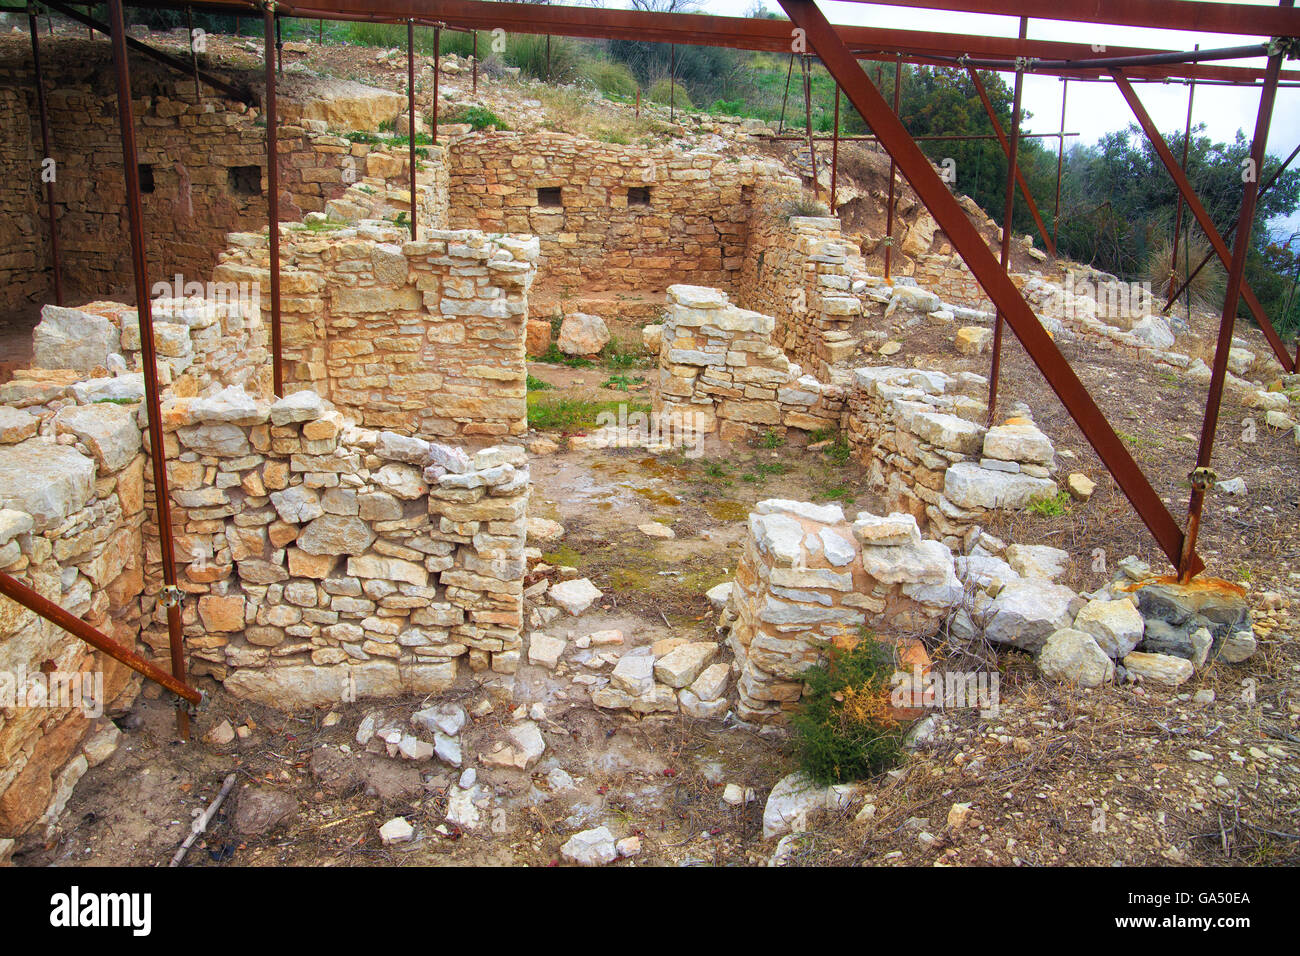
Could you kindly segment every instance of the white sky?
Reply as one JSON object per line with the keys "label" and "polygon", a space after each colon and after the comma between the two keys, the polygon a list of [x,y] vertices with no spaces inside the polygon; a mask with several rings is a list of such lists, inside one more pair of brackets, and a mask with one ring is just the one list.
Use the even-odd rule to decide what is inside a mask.
{"label": "white sky", "polygon": [[[930,11],[833,0],[822,0],[820,6],[831,23],[1011,37],[1017,36],[1019,22],[1015,17]],[[1190,51],[1197,42],[1205,49],[1260,43],[1265,38],[1113,26],[1031,19],[1027,28],[1029,38],[1095,44]],[[1065,129],[1082,135],[1068,142],[1094,143],[1106,132],[1123,128],[1135,120],[1120,92],[1110,83],[1070,82]],[[1259,90],[1199,85],[1195,95],[1193,123],[1206,123],[1206,133],[1216,141],[1231,141],[1239,128],[1249,137],[1253,131],[1259,99]],[[1163,84],[1137,83],[1134,88],[1162,133],[1181,131],[1186,119],[1188,87],[1180,83]],[[1056,78],[1027,75],[1023,95],[1024,108],[1032,114],[1025,127],[1029,132],[1050,132],[1059,130],[1062,82]],[[1267,145],[1270,154],[1282,159],[1300,142],[1300,89],[1279,89]],[[753,0],[703,0],[701,12],[744,17]],[[1274,229],[1300,230],[1299,211],[1288,220],[1270,223]],[[1275,0],[1235,0],[1248,5],[1276,6]],[[1265,59],[1222,62],[1263,67]],[[770,9],[780,10],[777,0],[766,0]]]}

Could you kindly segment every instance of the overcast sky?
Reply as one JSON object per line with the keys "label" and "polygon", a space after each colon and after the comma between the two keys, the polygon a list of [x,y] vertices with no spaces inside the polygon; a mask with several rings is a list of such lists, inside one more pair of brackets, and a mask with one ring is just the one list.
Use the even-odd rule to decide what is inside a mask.
{"label": "overcast sky", "polygon": [[[832,23],[1012,37],[1018,36],[1018,19],[1013,17],[929,11],[832,0],[822,0],[820,6]],[[1028,28],[1029,38],[1188,51],[1199,42],[1204,49],[1259,43],[1259,37],[1158,30],[1031,19]],[[1076,142],[1094,144],[1104,133],[1126,127],[1135,118],[1113,83],[1070,82],[1065,129],[1082,134]],[[1253,131],[1259,99],[1259,90],[1200,85],[1196,92],[1192,123],[1206,123],[1208,135],[1217,141],[1231,141],[1239,128],[1249,137]],[[1025,128],[1033,133],[1059,130],[1062,84],[1058,78],[1030,75],[1025,80],[1023,106],[1032,114]],[[1134,87],[1159,128],[1166,134],[1182,130],[1186,117],[1188,91],[1186,84],[1138,84]],[[1267,144],[1269,153],[1282,159],[1300,142],[1300,89],[1281,89],[1278,93]],[[723,15],[744,16],[753,0],[703,0],[701,11]],[[1288,220],[1271,223],[1274,229],[1300,230],[1300,211]],[[1246,5],[1276,6],[1275,0],[1235,0]],[[1264,67],[1265,59],[1223,62]],[[780,9],[776,0],[768,0],[769,8]]]}

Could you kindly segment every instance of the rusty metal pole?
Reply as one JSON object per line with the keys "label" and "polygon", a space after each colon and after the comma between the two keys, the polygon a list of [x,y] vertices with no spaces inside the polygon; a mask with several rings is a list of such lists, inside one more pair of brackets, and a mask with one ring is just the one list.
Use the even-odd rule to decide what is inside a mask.
{"label": "rusty metal pole", "polygon": [[433,96],[432,141],[435,146],[438,142],[440,65],[440,44],[441,24],[434,26],[435,37],[434,77]]}
{"label": "rusty metal pole", "polygon": [[476,95],[477,91],[478,65],[478,40],[477,29],[472,34],[472,93]]}
{"label": "rusty metal pole", "polygon": [[840,87],[836,81],[835,91],[832,146],[831,180],[830,185],[830,202],[832,215],[836,215],[837,183],[837,173],[840,119]]}
{"label": "rusty metal pole", "polygon": [[57,164],[46,170],[45,161],[53,161],[47,101],[44,90],[42,64],[40,53],[38,23],[34,4],[28,4],[28,14],[33,57],[34,79],[42,141],[42,162],[40,166],[42,178],[45,178],[48,224],[49,228],[52,274],[56,304],[62,306],[64,301],[63,294],[61,247],[57,219],[57,207],[55,193],[55,178],[57,174]]}
{"label": "rusty metal pole", "polygon": [[283,43],[281,31],[281,19],[277,16],[275,19],[275,40],[277,71],[279,76],[283,77]]}
{"label": "rusty metal pole", "polygon": [[[1112,68],[1109,72],[1129,105],[1160,160],[1181,191],[1188,208],[1226,268],[1231,268],[1232,251],[1227,245],[1167,144],[1124,73],[1118,68]],[[1243,280],[1240,290],[1240,297],[1252,314],[1285,371],[1295,372],[1295,363],[1288,348],[1282,342],[1268,315],[1248,284]],[[1239,217],[1239,229],[1244,221],[1249,228],[1249,221]]]}
{"label": "rusty metal pole", "polygon": [[[887,217],[884,260],[884,280],[889,281],[891,277],[895,192],[896,162],[891,153],[887,200]],[[900,99],[900,90],[902,78],[902,59],[900,54],[896,60],[896,69],[893,96],[893,108],[894,116],[898,119]]]}
{"label": "rusty metal pole", "polygon": [[[1168,313],[1172,302],[1178,298],[1186,288],[1199,274],[1215,255],[1215,251],[1212,247],[1204,255],[1202,259],[1196,267],[1189,270],[1187,277],[1183,279],[1182,284],[1174,291],[1172,300],[1168,300],[1161,313]],[[1260,187],[1259,195],[1260,199],[1265,195],[1300,153],[1300,143]],[[1225,241],[1234,234],[1240,222],[1239,217],[1223,231],[1222,237]]]}
{"label": "rusty metal pole", "polygon": [[192,13],[192,7],[187,6],[186,11],[188,38],[194,74],[194,82],[196,98],[196,103],[201,103],[202,99],[197,52],[195,45],[195,40]]}
{"label": "rusty metal pole", "polygon": [[1065,133],[1066,107],[1068,95],[1068,78],[1063,78],[1060,134],[1058,141],[1058,161],[1056,179],[1054,215],[1052,243],[1054,255],[1058,246],[1060,211],[1060,199],[1063,165],[1063,152]]}
{"label": "rusty metal pole", "polygon": [[[147,269],[147,260],[129,69],[122,0],[108,0],[111,38],[118,93],[118,103],[131,249],[141,344],[141,363],[146,393],[149,445],[164,584],[159,600],[166,609],[172,676],[183,683],[186,676],[185,656],[181,623],[180,592],[177,582],[164,435],[162,430],[156,354]],[[177,732],[184,741],[189,739],[189,714],[179,706],[176,712]]]}
{"label": "rusty metal pole", "polygon": [[675,122],[675,87],[676,67],[675,44],[670,47],[670,121]]}
{"label": "rusty metal pole", "polygon": [[408,58],[408,122],[409,144],[410,210],[410,231],[413,242],[417,236],[417,191],[416,174],[417,170],[416,147],[417,128],[415,110],[415,80],[414,19],[407,19]]}
{"label": "rusty metal pole", "polygon": [[[1170,272],[1166,292],[1167,303],[1171,301],[1172,293],[1176,277],[1178,250],[1182,225],[1183,203],[1181,192],[1177,192],[1176,216],[1173,233]],[[1184,140],[1180,165],[1185,174],[1187,169],[1190,141],[1190,133],[1193,111],[1194,96],[1196,84],[1195,79],[1191,79],[1189,87],[1189,91]],[[1200,49],[1197,43],[1195,49]]]}
{"label": "rusty metal pole", "polygon": [[802,59],[802,66],[806,120],[806,136],[808,145],[810,165],[810,170],[813,186],[814,199],[820,196],[820,189],[817,176],[815,147],[811,116],[811,57],[805,55]]}
{"label": "rusty metal pole", "polygon": [[[1013,109],[1012,126],[1008,150],[1008,169],[1005,188],[1003,225],[1000,249],[1000,264],[1004,272],[1009,272],[1015,198],[1017,166],[1024,73],[1023,66],[1018,62],[1013,95]],[[992,425],[995,419],[1001,360],[1001,350],[1004,318],[1000,309],[995,311],[995,319],[988,398],[988,424]],[[1020,21],[1019,39],[1026,39],[1028,18],[1023,16]]]}
{"label": "rusty metal pole", "polygon": [[178,696],[196,705],[202,702],[202,694],[192,686],[174,677],[130,649],[109,637],[7,573],[0,572],[0,594],[33,611],[131,669],[157,683]]}
{"label": "rusty metal pole", "polygon": [[551,77],[551,36],[547,33],[546,40],[546,65],[545,69],[546,75],[546,82],[550,83]]}
{"label": "rusty metal pole", "polygon": [[267,195],[271,310],[271,329],[273,368],[273,389],[276,396],[283,397],[284,387],[282,363],[279,228],[279,185],[276,98],[276,76],[273,44],[275,4],[269,1],[264,8],[264,63],[266,90],[264,109],[266,128],[268,197]]}
{"label": "rusty metal pole", "polygon": [[787,79],[780,116],[778,134],[783,134],[784,130],[784,120],[788,101],[789,89],[792,77],[792,72],[796,54],[792,52],[790,58],[788,69]]}
{"label": "rusty metal pole", "polygon": [[[1196,475],[1210,466],[1236,317],[1242,289],[1245,268],[1259,192],[1258,174],[1266,158],[1266,144],[1274,106],[1283,53],[1280,51],[1269,58],[1252,141],[1251,157],[1254,173],[1244,184],[1239,223],[1231,258],[1206,407],[1198,449]],[[1190,560],[1195,548],[1203,496],[1193,493],[1189,502],[1189,519],[1178,570],[1180,579],[1186,581],[1196,572]],[[1282,0],[1280,6],[1284,9],[1293,6],[1293,0]]]}

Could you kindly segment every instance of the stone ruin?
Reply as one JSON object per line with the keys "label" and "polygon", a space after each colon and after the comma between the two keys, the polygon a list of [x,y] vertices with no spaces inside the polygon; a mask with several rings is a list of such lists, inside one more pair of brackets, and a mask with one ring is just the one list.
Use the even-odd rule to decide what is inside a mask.
{"label": "stone ruin", "polygon": [[[257,164],[256,113],[200,110],[162,92],[140,109],[152,118],[144,158],[180,157],[158,177],[161,191],[190,190],[164,229],[193,239],[165,249],[159,274],[201,274],[256,294],[230,303],[178,292],[152,302],[189,671],[245,698],[292,709],[357,698],[443,693],[461,674],[511,675],[523,660],[552,667],[566,645],[542,630],[561,613],[578,614],[600,595],[584,580],[529,586],[526,386],[530,298],[586,281],[645,295],[625,315],[653,320],[644,338],[658,356],[653,411],[730,442],[774,432],[839,433],[886,506],[848,521],[839,506],[769,499],[753,509],[733,582],[715,592],[723,640],[671,641],[618,654],[621,635],[592,636],[584,652],[608,655],[609,680],[590,682],[593,705],[618,712],[782,722],[798,703],[802,670],[869,633],[895,642],[899,667],[929,666],[920,639],[1013,646],[1036,654],[1043,674],[1091,687],[1129,675],[1177,686],[1212,660],[1243,661],[1255,651],[1246,604],[1231,588],[1178,588],[1129,559],[1106,588],[1081,596],[1058,582],[1069,556],[1055,548],[1002,543],[984,530],[995,511],[1020,508],[1061,491],[1056,450],[1024,409],[988,428],[985,377],[887,364],[886,321],[951,326],[955,350],[985,349],[993,314],[967,269],[922,222],[907,233],[915,274],[888,282],[870,274],[837,220],[783,215],[799,181],[773,164],[693,152],[616,146],[558,133],[450,135],[446,147],[428,147],[417,176],[418,237],[410,238],[407,156],[340,136],[322,119],[299,116],[280,132],[286,177],[280,250],[285,397],[270,393],[268,241],[254,201],[223,196],[227,170]],[[136,309],[108,300],[43,308],[31,365],[0,386],[0,567],[120,642],[166,658],[167,636]],[[53,828],[78,779],[116,746],[116,726],[72,707],[0,709],[0,859],[19,835]],[[1124,323],[1105,307],[1108,277],[1087,275],[1075,286],[1014,276],[1053,334],[1129,350],[1160,368],[1200,381],[1205,365],[1171,349],[1176,339],[1158,317]],[[128,706],[140,679],[15,603],[0,597],[0,671],[104,672],[100,711]],[[70,244],[71,257],[88,264],[76,283],[99,296],[124,269],[121,243]],[[74,236],[105,235],[121,172],[108,166],[71,223]],[[1288,402],[1246,377],[1257,358],[1239,346],[1228,383],[1249,404],[1283,416]],[[531,767],[537,734],[521,723],[494,761]],[[52,105],[85,119],[92,92],[73,83]],[[36,239],[0,264],[17,276],[44,258]],[[20,162],[24,142],[17,129],[0,150],[0,165]],[[473,782],[454,793],[465,820],[472,816]],[[97,120],[87,151],[110,134]],[[400,750],[407,732],[375,738]]]}

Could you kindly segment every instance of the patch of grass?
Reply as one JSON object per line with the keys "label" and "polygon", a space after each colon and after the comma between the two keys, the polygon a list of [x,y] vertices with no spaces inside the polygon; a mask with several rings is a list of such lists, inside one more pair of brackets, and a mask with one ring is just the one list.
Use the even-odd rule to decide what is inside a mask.
{"label": "patch of grass", "polygon": [[94,400],[93,404],[111,404],[121,406],[137,404],[142,400],[135,398],[121,397],[119,398],[107,397]]}
{"label": "patch of grass", "polygon": [[1067,513],[1070,507],[1071,498],[1067,491],[1059,491],[1055,495],[1041,497],[1031,502],[1028,507],[1028,511],[1033,514],[1044,517],[1060,517]]}
{"label": "patch of grass", "polygon": [[649,414],[650,403],[640,402],[612,401],[599,402],[568,398],[545,397],[534,392],[527,397],[528,425],[534,429],[570,432],[591,430],[597,427],[599,416],[603,413],[611,413],[617,416],[620,406],[626,406],[629,415],[639,412]]}
{"label": "patch of grass", "polygon": [[295,224],[289,228],[295,231],[303,231],[311,233],[324,233],[344,228],[344,224],[320,220],[313,220],[299,224]]}
{"label": "patch of grass", "polygon": [[1148,447],[1159,447],[1159,443],[1156,441],[1141,435],[1123,432],[1117,430],[1116,435],[1127,444],[1135,448]]}
{"label": "patch of grass", "polygon": [[529,392],[549,390],[553,389],[553,385],[535,377],[529,373],[526,378],[526,388]]}
{"label": "patch of grass", "polygon": [[639,384],[645,381],[639,376],[631,376],[619,374],[609,377],[602,385],[603,388],[608,388],[628,392],[633,385]]}
{"label": "patch of grass", "polygon": [[614,369],[625,369],[643,367],[648,363],[648,358],[640,352],[626,347],[617,337],[612,337],[610,341],[600,353],[601,361],[608,367]]}
{"label": "patch of grass", "polygon": [[556,343],[552,341],[545,352],[538,357],[538,361],[554,364],[559,364],[574,368],[585,368],[594,366],[594,362],[583,357],[569,356],[561,352]]}
{"label": "patch of grass", "polygon": [[[491,110],[485,107],[475,105],[471,105],[452,111],[447,115],[440,117],[440,122],[463,124],[469,124],[474,131],[481,131],[494,128],[500,131],[506,131],[510,129],[509,125]],[[432,122],[432,115],[426,120],[431,126]]]}
{"label": "patch of grass", "polygon": [[813,495],[815,501],[838,501],[844,503],[852,502],[856,496],[855,492],[851,489],[841,485],[824,488]]}
{"label": "patch of grass", "polygon": [[771,450],[779,448],[784,445],[786,440],[784,436],[774,430],[768,429],[759,440],[760,447]]}
{"label": "patch of grass", "polygon": [[867,635],[852,650],[831,649],[826,662],[806,670],[801,677],[805,687],[799,709],[790,722],[795,735],[800,769],[821,785],[864,779],[892,768],[902,757],[903,726],[891,716],[889,689],[894,667],[890,649]]}
{"label": "patch of grass", "polygon": [[799,199],[788,201],[781,206],[781,215],[786,221],[798,217],[807,217],[822,218],[831,216],[829,208],[822,202],[810,196],[805,195]]}
{"label": "patch of grass", "polygon": [[638,84],[633,74],[626,64],[607,60],[587,59],[579,66],[579,72],[584,80],[603,94],[626,99],[635,97],[638,89]]}
{"label": "patch of grass", "polygon": [[690,110],[694,107],[687,92],[680,83],[674,85],[669,78],[665,76],[653,82],[650,87],[647,96],[653,102],[664,105],[674,105],[676,109]]}

